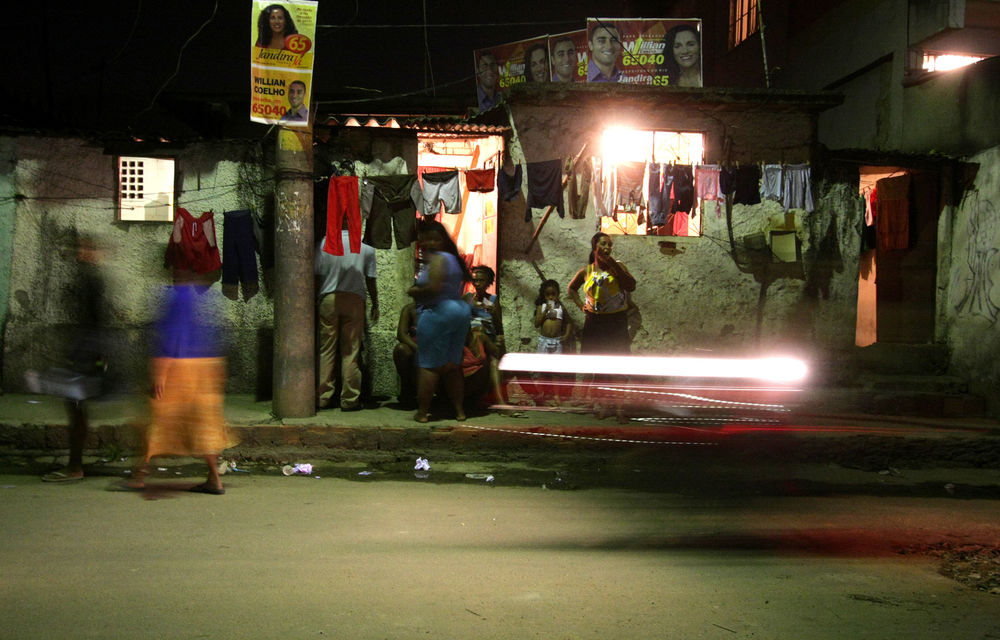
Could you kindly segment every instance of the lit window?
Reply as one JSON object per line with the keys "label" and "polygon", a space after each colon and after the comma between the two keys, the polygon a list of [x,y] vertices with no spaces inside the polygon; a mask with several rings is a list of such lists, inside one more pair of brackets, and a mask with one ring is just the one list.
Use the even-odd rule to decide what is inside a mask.
{"label": "lit window", "polygon": [[985,59],[983,56],[975,56],[948,54],[940,54],[924,52],[923,57],[922,69],[929,72],[940,71],[946,71],[959,68],[970,65]]}
{"label": "lit window", "polygon": [[757,0],[730,0],[729,41],[729,48],[732,49],[745,40],[758,30],[758,11]]}
{"label": "lit window", "polygon": [[167,158],[122,157],[118,160],[118,219],[122,221],[146,221],[169,222],[173,219],[175,160]]}
{"label": "lit window", "polygon": [[[602,137],[602,154],[595,162],[595,179],[599,175],[601,199],[599,204],[601,219],[601,231],[610,234],[675,236],[698,236],[701,232],[701,217],[697,211],[697,202],[691,212],[672,212],[669,205],[671,181],[667,178],[665,191],[663,173],[673,165],[687,165],[691,167],[704,163],[704,136],[700,133],[640,130],[613,128],[605,131]],[[652,188],[655,182],[660,186],[656,189]]]}

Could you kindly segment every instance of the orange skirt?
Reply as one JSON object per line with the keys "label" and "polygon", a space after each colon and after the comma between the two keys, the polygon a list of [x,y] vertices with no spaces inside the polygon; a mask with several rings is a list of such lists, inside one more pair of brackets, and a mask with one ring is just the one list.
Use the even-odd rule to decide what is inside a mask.
{"label": "orange skirt", "polygon": [[154,358],[152,364],[154,379],[158,378],[164,382],[161,397],[153,399],[151,405],[152,420],[147,432],[145,460],[162,455],[200,457],[219,454],[223,450],[238,443],[225,425],[223,416],[224,390],[226,371],[225,358],[215,358]]}

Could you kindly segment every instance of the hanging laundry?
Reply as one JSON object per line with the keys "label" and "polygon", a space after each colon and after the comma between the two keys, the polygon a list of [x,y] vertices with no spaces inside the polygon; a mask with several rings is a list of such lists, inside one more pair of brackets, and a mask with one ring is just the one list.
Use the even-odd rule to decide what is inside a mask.
{"label": "hanging laundry", "polygon": [[[697,165],[694,170],[695,178],[695,188],[696,196],[701,204],[702,215],[704,215],[706,208],[706,203],[717,202],[721,197],[721,188],[720,184],[721,170],[719,166],[714,164]],[[721,210],[717,205],[715,208],[717,217],[721,217]]]}
{"label": "hanging laundry", "polygon": [[877,248],[877,233],[875,223],[875,212],[877,205],[877,189],[872,189],[869,194],[867,191],[861,195],[865,212],[861,228],[861,242],[860,251],[863,253]]}
{"label": "hanging laundry", "polygon": [[260,267],[265,271],[274,267],[274,218],[273,214],[267,215],[260,209],[252,209],[253,229],[255,247],[257,252],[260,257]]}
{"label": "hanging laundry", "polygon": [[567,162],[567,168],[569,176],[569,190],[568,199],[570,207],[570,217],[574,219],[581,219],[585,218],[591,185],[592,173],[592,162],[585,160],[578,163],[579,171],[573,166],[573,162],[571,158]]}
{"label": "hanging laundry", "polygon": [[724,168],[720,177],[720,188],[723,194],[733,194],[733,204],[754,205],[761,202],[760,186],[761,176],[761,171],[759,166],[755,164]]}
{"label": "hanging laundry", "polygon": [[669,165],[662,163],[651,163],[649,171],[648,185],[649,203],[649,225],[659,227],[667,224],[672,202],[673,177]]}
{"label": "hanging laundry", "polygon": [[783,171],[782,200],[786,212],[790,209],[802,209],[808,212],[812,212],[814,208],[810,180],[810,167],[806,164],[795,164],[785,166]]}
{"label": "hanging laundry", "polygon": [[214,224],[214,215],[212,211],[205,212],[196,218],[183,208],[177,207],[177,214],[166,251],[165,260],[167,266],[173,267],[176,277],[178,270],[203,274],[220,269],[222,265],[219,255]]}
{"label": "hanging laundry", "polygon": [[690,233],[689,229],[690,221],[690,216],[687,212],[681,211],[677,211],[672,213],[671,217],[672,235],[679,236],[688,236]]}
{"label": "hanging laundry", "polygon": [[367,178],[359,178],[359,201],[360,213],[362,220],[366,219],[370,216],[374,195],[374,183]]}
{"label": "hanging laundry", "polygon": [[257,262],[254,250],[254,240],[253,219],[249,209],[224,212],[222,264],[222,294],[233,300],[238,300],[240,284],[242,286],[244,301],[253,297],[259,290]]}
{"label": "hanging laundry", "polygon": [[782,201],[782,166],[779,164],[765,164],[762,169],[762,172],[759,189],[759,193],[762,200]]}
{"label": "hanging laundry", "polygon": [[403,175],[409,174],[409,170],[406,162],[404,158],[397,156],[386,162],[376,159],[369,163],[364,163],[360,161],[354,161],[353,166],[353,174],[360,178],[372,176]]}
{"label": "hanging laundry", "polygon": [[721,195],[720,178],[721,170],[719,166],[714,164],[708,164],[695,166],[695,186],[697,199],[706,200],[715,200],[719,199]]}
{"label": "hanging laundry", "polygon": [[910,175],[906,174],[901,176],[881,179],[876,182],[877,196],[876,220],[877,250],[882,251],[909,249]]}
{"label": "hanging laundry", "polygon": [[428,171],[420,174],[423,182],[422,195],[425,205],[424,215],[435,215],[440,212],[443,204],[445,213],[457,214],[461,212],[461,194],[458,170],[446,170],[444,171]]}
{"label": "hanging laundry", "polygon": [[527,164],[527,181],[528,189],[527,204],[525,212],[525,222],[531,222],[531,208],[542,208],[553,205],[561,218],[565,216],[563,201],[562,175],[562,160],[556,160],[537,162]]}
{"label": "hanging laundry", "polygon": [[603,163],[601,156],[592,156],[591,161],[593,178],[592,185],[593,206],[597,216],[602,217],[614,216],[615,182],[616,172]]}
{"label": "hanging laundry", "polygon": [[340,256],[344,255],[341,232],[344,218],[346,217],[351,253],[360,253],[361,247],[361,225],[359,191],[359,179],[355,176],[331,176],[328,189],[327,206],[327,230],[324,251],[331,254]]}
{"label": "hanging laundry", "polygon": [[508,173],[506,167],[502,168],[497,174],[497,185],[499,197],[504,201],[510,201],[521,193],[523,179],[522,166],[519,164],[514,166],[512,173]]}
{"label": "hanging laundry", "polygon": [[415,239],[415,231],[416,215],[423,210],[423,198],[417,175],[395,175],[393,176],[378,176],[366,178],[373,185],[373,201],[370,215],[365,226],[364,242],[376,249],[390,249],[394,238],[397,249],[407,248]]}
{"label": "hanging laundry", "polygon": [[616,169],[617,173],[615,194],[616,210],[620,211],[635,212],[645,204],[643,181],[646,174],[646,162],[637,161],[618,162]]}
{"label": "hanging laundry", "polygon": [[673,181],[673,194],[671,204],[671,212],[691,212],[694,206],[695,198],[693,170],[691,165],[679,165],[673,165],[670,169]]}
{"label": "hanging laundry", "polygon": [[496,181],[496,174],[493,168],[487,169],[470,169],[465,171],[466,186],[469,191],[486,193],[494,190]]}

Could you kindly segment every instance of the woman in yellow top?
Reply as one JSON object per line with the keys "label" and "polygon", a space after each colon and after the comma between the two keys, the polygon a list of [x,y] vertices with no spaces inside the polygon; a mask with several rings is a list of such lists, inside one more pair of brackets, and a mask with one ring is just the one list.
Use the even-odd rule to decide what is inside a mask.
{"label": "woman in yellow top", "polygon": [[[592,237],[589,264],[577,272],[568,286],[568,297],[585,313],[585,321],[581,337],[581,353],[628,353],[630,345],[627,322],[628,294],[636,289],[636,281],[624,265],[611,257],[613,242],[609,235],[599,232]],[[581,299],[579,291],[583,286],[586,302]]]}

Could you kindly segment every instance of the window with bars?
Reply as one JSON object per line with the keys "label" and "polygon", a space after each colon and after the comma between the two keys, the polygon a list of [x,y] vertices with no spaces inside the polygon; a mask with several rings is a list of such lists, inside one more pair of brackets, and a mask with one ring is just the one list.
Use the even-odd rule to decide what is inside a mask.
{"label": "window with bars", "polygon": [[170,158],[129,157],[123,156],[118,158],[118,219],[122,221],[144,221],[173,222],[175,160]]}
{"label": "window with bars", "polygon": [[758,30],[758,14],[757,0],[730,0],[729,41],[729,48],[732,49],[747,39]]}

